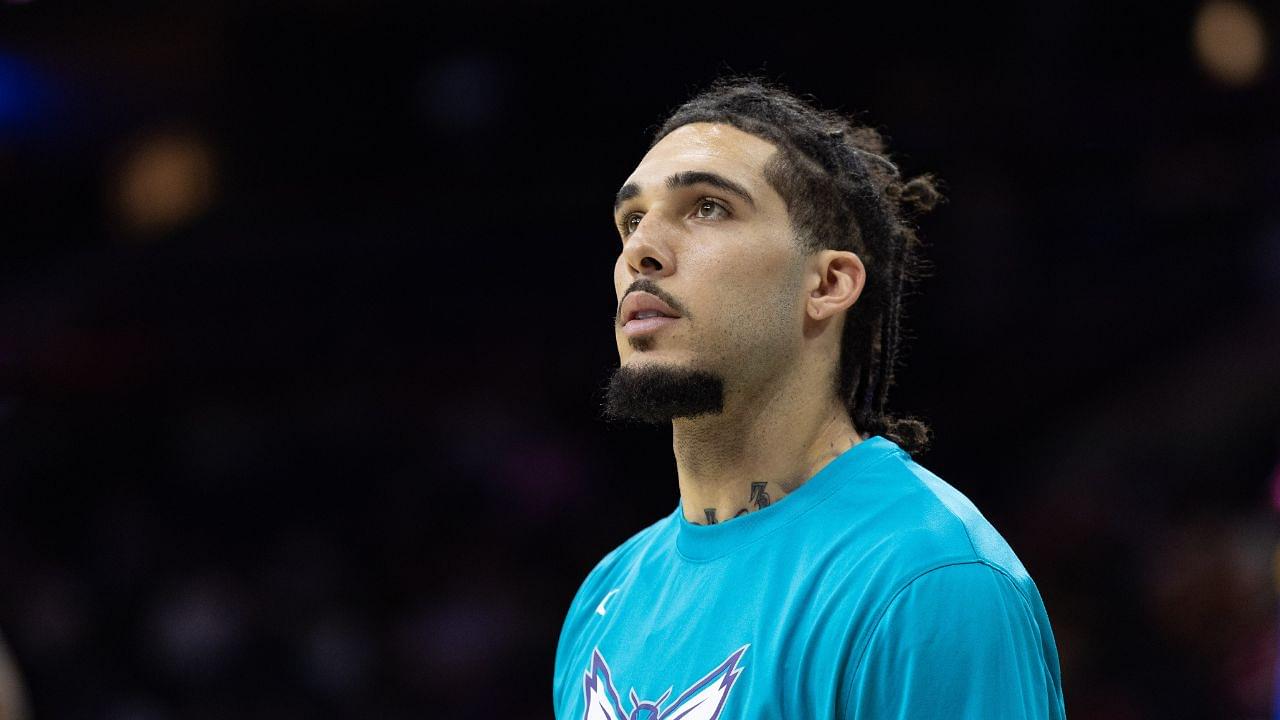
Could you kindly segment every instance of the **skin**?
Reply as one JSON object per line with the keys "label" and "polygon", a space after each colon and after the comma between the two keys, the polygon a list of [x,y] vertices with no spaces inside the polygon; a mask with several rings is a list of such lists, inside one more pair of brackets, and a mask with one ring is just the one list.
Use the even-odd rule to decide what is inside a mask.
{"label": "skin", "polygon": [[[863,440],[833,389],[845,312],[855,304],[865,284],[865,267],[855,252],[827,250],[805,255],[796,243],[784,199],[767,183],[763,170],[778,149],[772,143],[723,123],[694,123],[680,127],[661,140],[642,159],[623,185],[635,184],[640,191],[614,210],[622,245],[613,271],[618,306],[638,278],[646,277],[668,294],[688,315],[641,339],[628,338],[619,321],[614,326],[621,365],[660,363],[712,371],[724,377],[725,399],[723,413],[673,419],[673,444],[684,516],[693,523],[725,522],[780,501],[837,456]],[[706,182],[671,189],[666,178],[685,171],[712,172],[746,189],[754,203]]]}

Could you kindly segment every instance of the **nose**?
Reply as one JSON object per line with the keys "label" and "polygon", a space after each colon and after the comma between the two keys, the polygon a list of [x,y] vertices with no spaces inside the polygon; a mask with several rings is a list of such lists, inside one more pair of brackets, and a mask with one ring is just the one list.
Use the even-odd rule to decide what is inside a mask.
{"label": "nose", "polygon": [[668,244],[662,240],[663,234],[656,215],[651,213],[644,216],[636,228],[626,240],[622,253],[629,272],[633,277],[643,273],[662,276],[672,274],[676,267],[674,254]]}

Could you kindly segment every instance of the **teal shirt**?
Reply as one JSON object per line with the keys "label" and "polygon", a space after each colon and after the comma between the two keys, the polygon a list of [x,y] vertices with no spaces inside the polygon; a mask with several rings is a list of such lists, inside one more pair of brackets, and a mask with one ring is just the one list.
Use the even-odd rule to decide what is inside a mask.
{"label": "teal shirt", "polygon": [[1059,663],[1049,619],[1036,586],[1008,544],[963,494],[917,463],[889,439],[875,435],[836,457],[793,493],[760,510],[708,527],[687,522],[680,507],[613,550],[589,573],[570,605],[557,646],[553,684],[554,711],[560,720],[701,720],[951,718],[1065,718]]}

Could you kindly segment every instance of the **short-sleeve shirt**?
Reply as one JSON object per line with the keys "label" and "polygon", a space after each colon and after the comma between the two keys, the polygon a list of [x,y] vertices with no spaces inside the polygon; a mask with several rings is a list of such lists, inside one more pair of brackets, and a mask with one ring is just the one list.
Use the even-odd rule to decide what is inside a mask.
{"label": "short-sleeve shirt", "polygon": [[1058,653],[1039,590],[1009,545],[966,496],[916,462],[890,439],[875,435],[837,456],[791,494],[758,510],[713,526],[687,522],[680,506],[612,551],[589,573],[570,605],[557,646],[553,683],[553,708],[559,720],[747,720],[813,718],[876,720],[891,718],[1065,718]]}

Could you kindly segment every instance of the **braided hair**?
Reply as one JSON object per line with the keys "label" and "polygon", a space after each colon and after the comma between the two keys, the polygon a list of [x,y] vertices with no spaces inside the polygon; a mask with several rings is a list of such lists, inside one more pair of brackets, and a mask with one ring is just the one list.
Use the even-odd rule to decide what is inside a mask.
{"label": "braided hair", "polygon": [[906,181],[886,154],[885,140],[875,129],[858,125],[837,113],[821,110],[785,89],[752,77],[725,77],[677,108],[655,132],[650,147],[679,127],[696,122],[724,123],[773,143],[779,149],[764,168],[764,177],[785,201],[797,242],[806,254],[825,249],[856,251],[866,267],[867,279],[860,298],[847,314],[833,386],[859,432],[887,437],[914,456],[927,448],[931,429],[919,418],[890,416],[886,406],[902,341],[903,296],[924,269],[913,219],[941,201],[933,176],[926,174]]}

